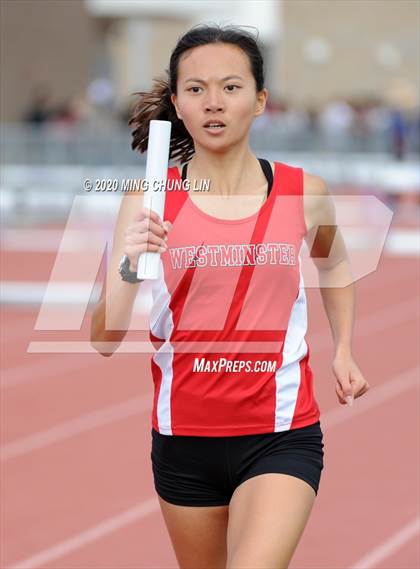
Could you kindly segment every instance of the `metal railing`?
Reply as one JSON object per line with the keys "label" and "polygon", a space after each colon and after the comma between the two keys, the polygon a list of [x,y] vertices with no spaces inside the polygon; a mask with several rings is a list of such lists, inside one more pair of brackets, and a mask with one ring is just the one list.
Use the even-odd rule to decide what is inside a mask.
{"label": "metal railing", "polygon": [[[55,123],[47,123],[41,126],[18,123],[4,123],[0,125],[0,144],[1,164],[6,165],[53,165],[116,166],[145,164],[145,156],[131,150],[131,133],[128,127],[118,121],[108,121],[104,123],[64,125]],[[274,150],[279,153],[302,152],[317,154],[333,153],[357,153],[393,155],[393,139],[389,129],[362,135],[354,133],[324,132],[318,129],[304,128],[289,128],[280,117],[273,117],[273,120],[255,121],[251,129],[250,143],[255,152],[262,153]],[[419,152],[418,132],[413,128],[406,140],[406,155],[412,157]]]}

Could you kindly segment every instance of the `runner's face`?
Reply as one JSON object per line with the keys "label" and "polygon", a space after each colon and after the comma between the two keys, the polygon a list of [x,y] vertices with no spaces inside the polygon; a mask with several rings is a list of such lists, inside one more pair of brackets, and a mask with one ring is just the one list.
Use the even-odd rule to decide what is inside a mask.
{"label": "runner's face", "polygon": [[[263,113],[268,90],[264,89],[259,93],[256,92],[255,81],[251,71],[248,56],[239,48],[230,44],[210,44],[192,49],[181,57],[178,70],[177,95],[172,95],[171,99],[175,106],[178,117],[182,119],[186,128],[196,144],[210,149],[221,150],[236,143],[247,136],[254,118]],[[211,119],[222,121],[226,126],[221,129],[209,129],[202,126]]]}

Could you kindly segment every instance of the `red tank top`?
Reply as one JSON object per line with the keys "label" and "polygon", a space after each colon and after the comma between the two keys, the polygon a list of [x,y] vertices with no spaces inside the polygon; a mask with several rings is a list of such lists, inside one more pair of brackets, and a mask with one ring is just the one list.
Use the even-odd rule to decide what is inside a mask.
{"label": "red tank top", "polygon": [[151,361],[154,390],[152,425],[159,433],[170,435],[229,436],[275,432],[307,426],[318,421],[320,414],[313,392],[313,376],[309,363],[309,347],[305,337],[307,326],[306,298],[301,268],[300,250],[306,230],[303,209],[303,170],[276,161],[273,184],[270,195],[256,214],[236,220],[219,219],[204,212],[189,198],[189,192],[181,188],[182,180],[176,165],[168,169],[167,192],[163,219],[171,221],[173,228],[168,237],[168,250],[161,254],[160,275],[152,284],[153,304],[150,317],[150,338],[156,349]]}

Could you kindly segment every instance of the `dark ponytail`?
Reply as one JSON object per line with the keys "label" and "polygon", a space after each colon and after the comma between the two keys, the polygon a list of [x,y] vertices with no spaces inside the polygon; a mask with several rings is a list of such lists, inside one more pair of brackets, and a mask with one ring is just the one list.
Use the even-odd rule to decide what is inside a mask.
{"label": "dark ponytail", "polygon": [[216,25],[199,24],[191,29],[179,39],[176,46],[171,55],[169,68],[166,72],[168,79],[154,79],[154,86],[151,92],[136,92],[140,97],[134,107],[132,115],[127,124],[134,127],[132,131],[132,149],[141,153],[147,152],[149,126],[150,120],[169,120],[172,124],[169,159],[178,160],[182,163],[190,161],[195,152],[194,143],[182,120],[178,118],[175,108],[170,98],[172,93],[177,94],[177,82],[179,61],[183,53],[192,48],[203,45],[215,43],[233,44],[241,48],[248,56],[252,73],[255,80],[257,93],[264,88],[264,64],[261,52],[257,43],[258,33],[256,38],[249,32],[243,30],[241,26],[228,25],[223,27]]}
{"label": "dark ponytail", "polygon": [[132,149],[143,153],[147,150],[148,144],[149,121],[154,120],[167,120],[172,123],[170,149],[170,159],[180,157],[182,162],[188,161],[192,155],[190,157],[190,149],[192,144],[192,140],[182,121],[178,117],[170,97],[171,93],[170,87],[168,81],[161,79],[154,79],[155,85],[151,92],[138,92],[134,94],[140,95],[140,99],[135,106],[131,117],[127,124],[136,126],[132,132]]}

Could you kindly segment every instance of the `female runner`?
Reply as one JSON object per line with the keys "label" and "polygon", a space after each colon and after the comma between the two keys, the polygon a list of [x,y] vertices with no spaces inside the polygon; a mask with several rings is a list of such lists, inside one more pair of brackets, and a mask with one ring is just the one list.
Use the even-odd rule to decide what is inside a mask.
{"label": "female runner", "polygon": [[[150,337],[157,350],[151,361],[154,389],[151,437],[151,457],[155,488],[179,565],[182,569],[287,568],[306,525],[318,491],[324,456],[319,408],[313,394],[313,380],[306,334],[306,302],[302,274],[300,248],[304,237],[319,273],[322,298],[332,331],[335,353],[332,368],[336,378],[335,390],[340,404],[350,404],[370,388],[352,357],[354,290],[347,278],[350,273],[345,248],[335,224],[333,204],[323,179],[286,164],[258,159],[249,147],[249,134],[253,119],[263,113],[268,93],[264,85],[263,61],[255,36],[237,26],[198,25],[180,38],[171,56],[168,82],[160,79],[151,93],[142,93],[129,124],[134,125],[132,148],[145,152],[150,119],[170,120],[172,124],[170,158],[178,158],[181,167],[169,167],[164,219],[143,207],[143,195],[124,195],[118,217],[107,281],[92,318],[91,341],[102,355],[111,355],[126,335],[139,286],[136,275],[138,255],[146,251],[161,252],[161,273],[153,285],[153,305],[150,321]],[[207,192],[181,191],[183,179],[192,185],[211,180]]]}

